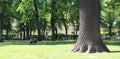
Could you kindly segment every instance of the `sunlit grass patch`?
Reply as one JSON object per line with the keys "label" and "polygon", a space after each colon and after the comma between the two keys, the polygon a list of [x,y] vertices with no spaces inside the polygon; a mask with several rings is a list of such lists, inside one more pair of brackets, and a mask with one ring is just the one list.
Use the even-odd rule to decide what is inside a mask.
{"label": "sunlit grass patch", "polygon": [[[119,59],[118,55],[119,56],[120,56],[120,52],[106,53],[93,53],[89,54],[85,53],[75,53],[71,52],[71,50],[73,46],[72,44],[67,44],[69,45],[9,45],[1,46],[0,49],[0,59]],[[120,51],[120,49],[117,48],[120,48],[120,46],[116,46],[108,45],[108,48],[113,51]]]}
{"label": "sunlit grass patch", "polygon": [[[51,41],[47,41],[39,42],[35,45],[31,45],[27,44],[30,42],[26,40],[27,41],[18,41],[17,39],[16,44],[11,43],[9,43],[14,41],[5,41],[4,43],[0,43],[3,45],[0,45],[0,59],[119,59],[120,53],[120,45],[117,45],[113,44],[115,45],[110,44],[106,46],[113,52],[107,53],[89,53],[91,54],[85,53],[80,53],[76,52],[78,53],[71,52],[72,47],[73,48],[75,41],[73,40],[67,40],[69,41],[65,40]],[[105,41],[108,42],[109,44],[109,41]],[[66,42],[66,44],[63,43]]]}

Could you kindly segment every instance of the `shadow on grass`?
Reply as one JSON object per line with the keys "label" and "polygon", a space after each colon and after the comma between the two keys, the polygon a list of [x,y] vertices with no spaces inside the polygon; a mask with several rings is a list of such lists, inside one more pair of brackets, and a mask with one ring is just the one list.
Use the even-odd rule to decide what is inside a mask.
{"label": "shadow on grass", "polygon": [[37,44],[44,45],[62,45],[69,44],[73,44],[77,41],[73,40],[59,40],[55,41],[42,41]]}
{"label": "shadow on grass", "polygon": [[[76,40],[59,40],[53,41],[49,40],[45,40],[43,41],[39,41],[35,44],[33,45],[60,45],[71,44],[75,44]],[[2,43],[0,43],[0,45],[29,45],[29,40],[4,40],[4,42]],[[120,45],[120,40],[103,40],[104,43],[108,45]]]}
{"label": "shadow on grass", "polygon": [[120,51],[110,51],[110,53],[120,53]]}
{"label": "shadow on grass", "polygon": [[120,45],[120,40],[103,40],[104,43],[108,45]]}
{"label": "shadow on grass", "polygon": [[[55,41],[45,40],[43,41],[39,41],[35,44],[33,45],[62,45],[69,44],[73,44],[77,41],[73,40],[59,40]],[[2,43],[0,44],[2,45],[29,45],[29,40],[6,40]]]}

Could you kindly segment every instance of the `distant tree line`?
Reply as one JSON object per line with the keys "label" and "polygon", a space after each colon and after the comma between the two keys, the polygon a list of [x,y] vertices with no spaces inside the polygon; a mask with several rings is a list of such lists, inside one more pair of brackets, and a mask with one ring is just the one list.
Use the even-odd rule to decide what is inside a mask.
{"label": "distant tree line", "polygon": [[[58,36],[58,29],[60,29],[64,27],[65,31],[65,33],[64,34],[69,36],[68,31],[69,33],[69,28],[71,25],[74,29],[74,34],[78,34],[77,33],[79,29],[79,9],[80,11],[79,6],[80,8],[79,4],[80,4],[79,0],[0,0],[0,40],[2,40],[4,34],[4,38],[9,39],[9,36],[15,34],[20,36],[20,38],[24,39],[28,39],[33,35],[32,33],[33,31],[37,31],[37,37],[40,41],[44,39],[45,39],[46,33],[46,32],[50,31],[51,33],[51,40],[57,40]],[[120,11],[120,4],[119,0],[102,0],[100,1],[101,5],[101,13],[100,18],[101,16],[100,25],[101,23],[101,28],[105,28],[109,34],[107,35],[112,36],[113,28],[117,28],[119,33],[120,23],[119,19]],[[17,29],[13,29],[12,24],[12,23],[16,22],[17,26],[14,27]],[[5,34],[2,33],[5,32]]]}

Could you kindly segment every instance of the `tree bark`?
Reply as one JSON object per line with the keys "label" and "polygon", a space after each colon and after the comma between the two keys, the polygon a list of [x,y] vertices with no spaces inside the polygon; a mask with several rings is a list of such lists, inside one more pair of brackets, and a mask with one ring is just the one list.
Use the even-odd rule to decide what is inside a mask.
{"label": "tree bark", "polygon": [[34,2],[35,14],[36,19],[39,20],[38,9],[37,0],[34,0]]}
{"label": "tree bark", "polygon": [[32,29],[30,29],[29,33],[30,39],[32,35]]}
{"label": "tree bark", "polygon": [[30,30],[28,26],[27,25],[26,32],[26,39],[30,39],[30,35],[28,34],[30,34]]}
{"label": "tree bark", "polygon": [[109,35],[111,38],[112,34],[112,25],[110,23],[109,30]]}
{"label": "tree bark", "polygon": [[51,2],[51,20],[50,20],[52,32],[52,40],[55,41],[56,39],[56,38],[55,35],[56,37],[55,32],[55,28],[56,16],[56,7],[55,6],[56,2],[57,1],[53,0]]}
{"label": "tree bark", "polygon": [[22,32],[23,31],[20,31],[19,33],[20,35],[21,40],[23,35]]}
{"label": "tree bark", "polygon": [[38,40],[40,41],[44,40],[42,38],[42,34],[41,29],[38,29]]}
{"label": "tree bark", "polygon": [[[4,12],[0,13],[0,42],[3,42],[3,25],[4,13],[2,13]],[[2,9],[3,9],[3,8],[2,7]]]}
{"label": "tree bark", "polygon": [[[38,6],[37,2],[39,1],[35,0],[34,0],[34,4],[35,12],[36,21],[40,20],[39,19],[38,10]],[[41,41],[42,41],[42,39],[41,36],[42,38],[41,33],[41,29],[40,28],[36,29],[38,30],[38,40]],[[38,27],[38,22],[37,25]]]}
{"label": "tree bark", "polygon": [[65,33],[67,37],[68,34],[68,29],[67,25],[64,25],[65,29]]}
{"label": "tree bark", "polygon": [[112,28],[114,20],[111,19],[111,12],[108,13],[109,20],[108,18],[109,22],[109,28],[108,26],[109,31],[109,35],[111,38],[112,34]]}
{"label": "tree bark", "polygon": [[[68,30],[67,21],[68,23],[67,18],[67,12],[66,14],[62,13],[62,21],[65,29],[65,33],[67,38],[65,39],[68,39],[67,34],[68,36]],[[65,17],[65,15],[66,15],[66,16]]]}
{"label": "tree bark", "polygon": [[9,29],[6,30],[6,34],[5,38],[8,39],[8,37]]}
{"label": "tree bark", "polygon": [[4,41],[3,40],[3,21],[4,20],[0,19],[0,42]]}
{"label": "tree bark", "polygon": [[24,32],[26,32],[24,28],[23,35],[23,39],[26,39],[26,33]]}
{"label": "tree bark", "polygon": [[55,29],[55,37],[57,41],[57,37],[58,31],[57,33],[58,30],[56,26]]}
{"label": "tree bark", "polygon": [[55,22],[53,17],[55,17],[51,14],[52,15],[51,18],[51,24],[52,34],[52,38],[51,38],[53,41],[56,40],[55,37]]}
{"label": "tree bark", "polygon": [[88,53],[103,52],[109,52],[109,51],[100,38],[100,27],[99,22],[100,16],[99,18],[100,14],[100,1],[98,0],[80,0],[80,25],[79,29],[80,27],[79,33],[80,31],[78,39],[73,49],[71,50],[74,52],[84,52]]}

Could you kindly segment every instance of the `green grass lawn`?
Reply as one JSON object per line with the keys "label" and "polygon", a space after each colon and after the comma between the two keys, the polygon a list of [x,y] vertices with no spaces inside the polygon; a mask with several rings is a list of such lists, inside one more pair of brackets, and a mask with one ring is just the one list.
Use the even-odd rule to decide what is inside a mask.
{"label": "green grass lawn", "polygon": [[35,45],[30,45],[28,44],[29,42],[25,40],[24,41],[12,40],[14,41],[6,40],[5,39],[4,43],[0,43],[0,59],[120,59],[120,43],[119,45],[120,41],[118,40],[104,40],[104,43],[106,43],[111,52],[109,53],[89,53],[91,54],[85,53],[75,53],[71,52],[71,50],[75,42],[76,41],[70,40],[62,40],[51,42],[53,41],[45,41],[39,42]]}

